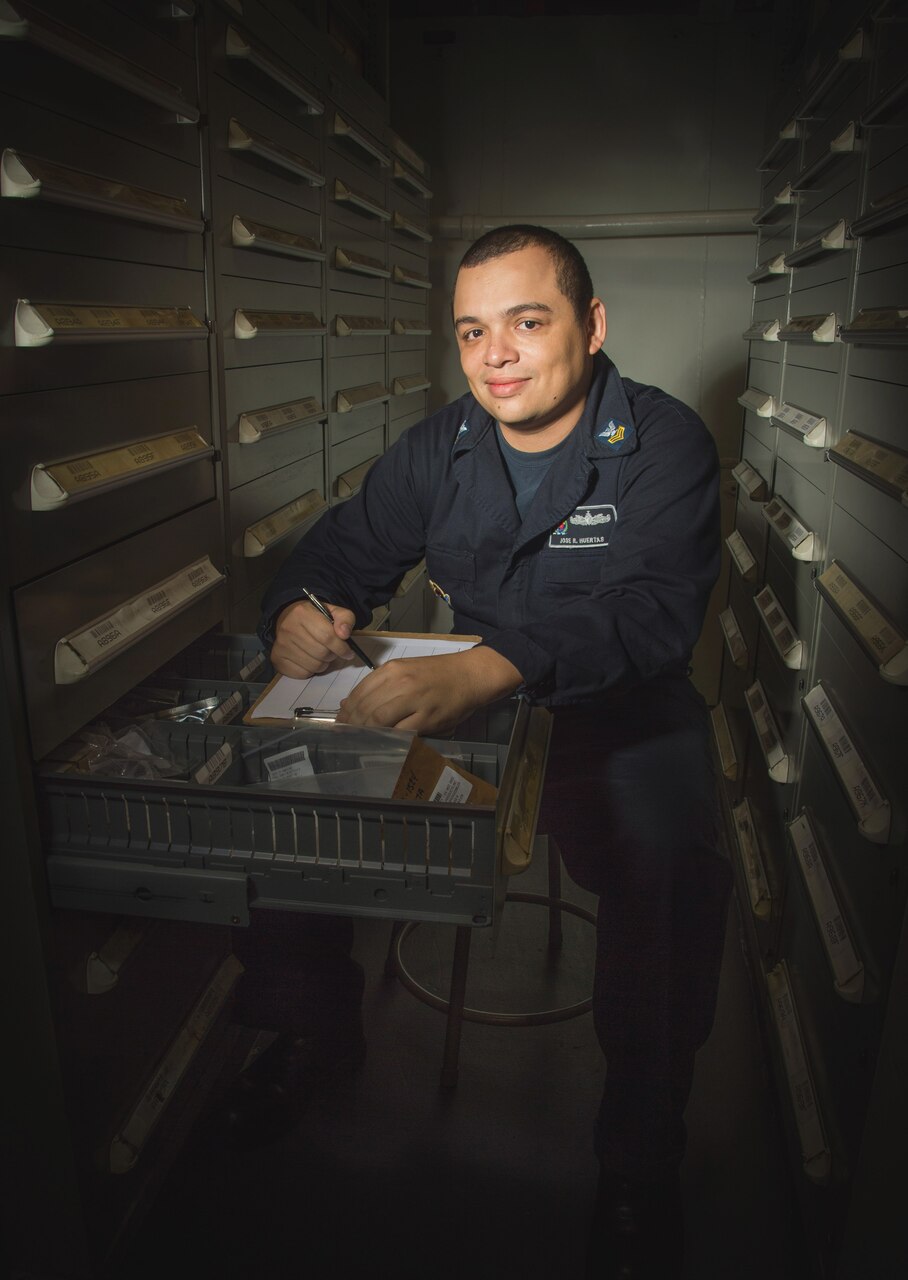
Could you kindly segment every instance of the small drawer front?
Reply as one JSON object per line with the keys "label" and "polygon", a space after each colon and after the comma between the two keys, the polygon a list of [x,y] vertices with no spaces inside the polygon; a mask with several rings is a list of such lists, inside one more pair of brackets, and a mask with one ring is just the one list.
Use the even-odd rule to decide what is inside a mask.
{"label": "small drawer front", "polygon": [[148,529],[19,589],[14,596],[15,610],[33,752],[39,759],[205,630],[215,626],[223,616],[225,603],[222,583],[121,651],[110,662],[75,683],[57,684],[55,676],[55,651],[58,641],[113,613],[127,601],[208,555],[216,570],[222,564],[220,523],[217,505],[210,502],[161,525]]}
{"label": "small drawer front", "polygon": [[[269,582],[311,520],[307,519],[290,527],[276,540],[267,530],[256,546],[250,545],[246,535],[248,530],[313,490],[324,499],[324,456],[320,451],[232,491],[230,499],[230,548],[232,568],[232,595],[238,601]],[[246,554],[262,546],[264,550],[257,554]]]}
{"label": "small drawer front", "polygon": [[358,356],[383,354],[391,327],[383,289],[373,295],[330,290],[328,296],[328,355],[333,363],[340,359]]}
{"label": "small drawer front", "polygon": [[[791,257],[792,271],[792,295],[791,304],[794,315],[800,311],[800,295],[804,290],[840,280],[848,280],[853,267],[854,249],[848,237],[848,227],[853,219],[857,201],[857,187],[855,183],[850,184],[800,219],[798,227],[798,242]],[[845,225],[842,248],[824,250],[819,246],[811,250],[810,243],[818,241],[824,232],[830,232],[843,221]],[[812,260],[795,261],[801,249],[813,253]]]}
{"label": "small drawer front", "polygon": [[385,380],[385,359],[383,354],[340,356],[330,362],[328,368],[328,385],[331,410],[337,412],[336,400],[338,393],[372,384],[379,384],[388,390]]}
{"label": "small drawer front", "polygon": [[426,408],[418,408],[416,412],[411,412],[404,415],[394,416],[390,419],[388,427],[388,448],[399,439],[405,430],[419,422],[426,416]]}
{"label": "small drawer front", "polygon": [[216,178],[214,185],[214,215],[212,220],[216,271],[223,275],[246,277],[320,288],[323,276],[325,250],[321,239],[320,222],[318,215],[238,183]]}
{"label": "small drawer front", "polygon": [[158,0],[108,0],[109,5],[131,20],[140,23],[157,37],[175,46],[181,54],[195,61],[195,36],[201,5],[195,0],[178,0],[174,3],[161,4]]}
{"label": "small drawer front", "polygon": [[358,114],[347,110],[330,100],[326,110],[326,136],[327,148],[341,157],[357,165],[367,173],[378,175],[384,180],[391,167],[391,150],[385,138],[386,131],[382,128],[375,132],[359,120]]}
{"label": "small drawer front", "polygon": [[[40,189],[38,196],[4,196],[0,201],[0,244],[79,255],[202,270],[201,176],[198,168],[181,163],[172,157],[31,105],[26,110],[12,98],[0,97],[0,109],[14,125],[2,141],[31,175],[20,172],[20,189],[34,189],[28,178],[36,178]],[[163,229],[154,222],[162,206],[172,213],[174,200],[183,202],[178,213],[187,220],[185,227]],[[41,162],[63,167],[56,184],[42,179]],[[17,161],[7,152],[3,167],[12,175]],[[135,198],[123,197],[121,183],[138,189]],[[87,193],[83,175],[90,175]]]}
{"label": "small drawer front", "polygon": [[304,127],[302,117],[298,125],[271,111],[255,99],[214,79],[211,83],[211,123],[210,132],[214,170],[218,176],[261,191],[318,214],[324,175],[321,142]]}
{"label": "small drawer front", "polygon": [[[227,426],[229,486],[235,488],[322,450],[328,413],[323,402],[321,361],[313,361],[279,366],[232,370],[227,373]],[[252,427],[258,429],[258,438],[248,429],[241,434],[240,416],[250,414]],[[268,430],[260,430],[256,415],[269,410]],[[281,418],[291,424],[281,427]]]}
{"label": "small drawer front", "polygon": [[331,494],[332,501],[347,498],[358,489],[363,477],[360,473],[363,464],[381,455],[384,447],[384,424],[366,430],[357,435],[331,446],[329,462]]}
{"label": "small drawer front", "polygon": [[387,140],[388,132],[385,121],[386,107],[375,91],[361,78],[341,76],[331,73],[328,77],[328,90],[330,105],[338,109],[349,122],[366,129],[382,150],[390,156],[392,152]]}
{"label": "small drawer front", "polygon": [[[0,69],[5,92],[24,103],[28,103],[173,156],[193,166],[199,165],[195,60],[99,2],[79,4],[75,26],[71,4],[42,4],[46,18],[36,9],[28,8],[29,24],[35,34],[23,40],[0,40]],[[58,52],[52,52],[46,45],[47,37]]]}
{"label": "small drawer front", "polygon": [[328,229],[328,282],[330,290],[341,294],[366,295],[384,298],[391,270],[385,245],[377,244],[375,240],[331,223]]}
{"label": "small drawer front", "polygon": [[275,113],[305,125],[320,124],[325,108],[325,94],[318,86],[319,68],[315,54],[261,9],[255,16],[232,16],[215,7],[209,30],[208,55],[210,68],[225,84],[257,99]]}
{"label": "small drawer front", "polygon": [[361,235],[365,240],[386,242],[391,218],[386,180],[365,171],[333,152],[329,152],[326,159],[327,195],[327,214],[329,226],[329,236],[340,237],[351,232]]}
{"label": "small drawer front", "polygon": [[237,311],[243,312],[247,318],[254,312],[276,313],[275,320],[282,315],[315,316],[320,330],[324,329],[321,289],[250,279],[221,276],[217,283],[218,293],[218,312],[223,342],[224,364],[227,369],[293,361],[315,360],[321,357],[324,333],[317,330],[308,331],[303,327],[308,321],[300,320],[298,329],[291,320],[286,331],[273,331],[262,325],[252,338],[240,338],[236,336]]}
{"label": "small drawer front", "polygon": [[5,509],[13,582],[24,582],[92,552],[112,541],[215,497],[213,457],[187,453],[184,463],[163,470],[123,471],[113,486],[78,498],[78,489],[52,509],[33,509],[32,476],[34,467],[99,454],[128,445],[194,428],[208,445],[212,442],[207,374],[201,373],[10,397],[3,402],[6,425],[4,450],[11,490]]}
{"label": "small drawer front", "polygon": [[126,340],[113,334],[110,340],[83,342],[56,337],[45,346],[16,348],[15,321],[17,299],[62,304],[162,308],[189,307],[197,321],[205,323],[205,291],[201,273],[29,251],[2,250],[0,254],[3,282],[0,304],[0,391],[12,393],[204,370],[208,365],[208,347],[206,330],[187,330],[187,337],[156,338],[151,330],[142,340]]}
{"label": "small drawer front", "polygon": [[[849,357],[849,372],[859,377],[901,384],[908,384],[908,361],[906,357],[908,343],[889,346],[873,345],[873,334],[868,334],[866,340],[852,346]],[[864,308],[897,308],[904,311],[908,305],[908,262],[889,269],[861,272],[856,280],[854,315]]]}
{"label": "small drawer front", "polygon": [[905,436],[904,425],[908,418],[908,384],[888,384],[870,379],[849,376],[846,382],[845,401],[841,431],[837,433],[836,439],[847,429],[855,430],[897,448],[905,449]]}
{"label": "small drawer front", "polygon": [[[749,363],[747,380],[748,386],[754,387],[778,399],[781,389],[781,371],[778,362],[774,360],[764,359],[764,350],[753,344],[751,348],[751,358]],[[756,415],[748,414],[748,420]]]}

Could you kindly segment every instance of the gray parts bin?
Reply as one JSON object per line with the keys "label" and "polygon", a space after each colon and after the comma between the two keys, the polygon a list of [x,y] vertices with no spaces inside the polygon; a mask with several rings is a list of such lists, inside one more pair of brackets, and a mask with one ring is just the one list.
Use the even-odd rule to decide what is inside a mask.
{"label": "gray parts bin", "polygon": [[[368,799],[346,795],[302,794],[274,783],[262,784],[261,752],[303,742],[337,757],[329,768],[345,768],[336,729],[157,723],[153,734],[187,762],[187,777],[149,781],[42,769],[38,779],[51,898],[56,907],[223,924],[248,924],[250,910],[274,908],[480,926],[491,925],[504,898],[506,875],[525,869],[531,855],[550,735],[550,713],[517,699],[507,709],[467,722],[500,738],[503,716],[512,721],[509,741],[429,740],[442,754],[499,788],[495,806]],[[235,678],[249,660],[249,647],[224,640],[258,643],[251,637],[220,637],[216,661],[182,662],[177,679],[186,696],[253,691]],[[226,743],[231,759],[215,781],[200,783],[191,779]],[[147,685],[175,684],[159,671]]]}

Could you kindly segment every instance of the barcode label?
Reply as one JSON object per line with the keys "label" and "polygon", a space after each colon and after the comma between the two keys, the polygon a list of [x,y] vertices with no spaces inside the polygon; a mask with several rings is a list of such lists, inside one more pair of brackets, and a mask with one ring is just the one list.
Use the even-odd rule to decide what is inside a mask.
{"label": "barcode label", "polygon": [[197,770],[194,776],[195,781],[202,785],[211,784],[219,780],[231,765],[233,757],[230,743],[226,742]]}
{"label": "barcode label", "polygon": [[239,680],[249,680],[264,666],[266,661],[264,653],[260,652],[251,659],[246,665],[242,667],[238,673]]}
{"label": "barcode label", "polygon": [[863,821],[868,814],[884,807],[887,803],[878,791],[828,695],[823,690],[822,683],[818,685],[805,696],[805,705],[809,715],[819,732],[859,821]]}
{"label": "barcode label", "polygon": [[238,690],[212,711],[210,719],[214,724],[229,724],[236,716],[242,707],[242,696]]}
{"label": "barcode label", "polygon": [[304,746],[296,748],[262,759],[269,781],[277,781],[314,775],[314,768],[310,760],[308,749]]}
{"label": "barcode label", "polygon": [[819,588],[836,606],[842,617],[875,662],[885,665],[904,649],[905,640],[898,631],[871,602],[866,599],[860,586],[849,578],[840,565],[835,562],[818,579]]}

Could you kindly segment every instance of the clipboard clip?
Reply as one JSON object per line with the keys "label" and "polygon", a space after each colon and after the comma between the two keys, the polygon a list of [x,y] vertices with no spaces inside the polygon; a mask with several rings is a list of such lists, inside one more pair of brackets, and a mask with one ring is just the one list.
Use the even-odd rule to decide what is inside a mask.
{"label": "clipboard clip", "polygon": [[328,710],[324,709],[317,709],[311,706],[298,706],[293,709],[293,720],[296,724],[322,720],[334,723],[339,709]]}

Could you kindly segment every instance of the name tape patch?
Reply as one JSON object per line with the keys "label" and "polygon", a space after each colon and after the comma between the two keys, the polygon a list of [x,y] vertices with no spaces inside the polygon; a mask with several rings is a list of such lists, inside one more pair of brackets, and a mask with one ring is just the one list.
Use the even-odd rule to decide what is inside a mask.
{"label": "name tape patch", "polygon": [[569,549],[601,547],[608,545],[611,532],[616,522],[617,514],[615,506],[611,504],[579,506],[551,532],[548,544],[550,548],[565,548]]}

